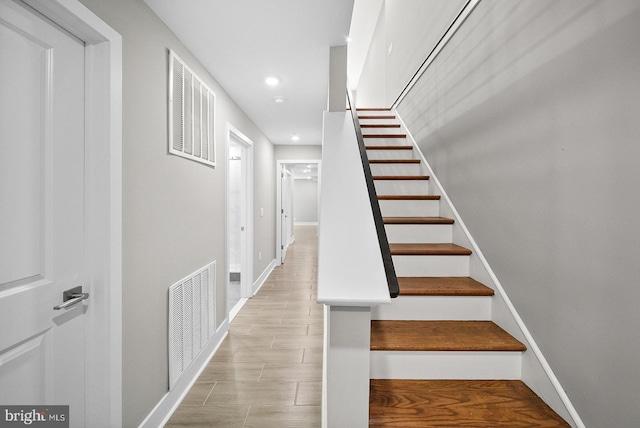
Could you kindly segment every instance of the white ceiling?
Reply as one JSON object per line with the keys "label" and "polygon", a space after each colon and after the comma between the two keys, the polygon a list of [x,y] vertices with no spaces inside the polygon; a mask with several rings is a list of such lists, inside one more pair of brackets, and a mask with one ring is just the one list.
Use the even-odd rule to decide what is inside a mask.
{"label": "white ceiling", "polygon": [[[274,144],[321,144],[322,112],[326,109],[329,68],[329,47],[346,44],[353,7],[353,0],[143,0],[160,17],[251,119]],[[277,76],[281,82],[277,87],[268,87],[264,81],[267,76]],[[277,105],[273,100],[275,96],[283,96],[286,102]],[[300,139],[296,143],[290,139],[296,133]]]}

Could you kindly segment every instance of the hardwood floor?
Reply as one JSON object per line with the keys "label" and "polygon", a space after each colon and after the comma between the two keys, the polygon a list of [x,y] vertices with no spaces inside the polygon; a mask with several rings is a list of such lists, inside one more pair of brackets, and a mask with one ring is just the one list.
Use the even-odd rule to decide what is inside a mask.
{"label": "hardwood floor", "polygon": [[456,427],[477,428],[562,427],[566,428],[570,426],[532,392],[522,381],[496,380],[371,380],[370,427],[394,427],[451,428]]}
{"label": "hardwood floor", "polygon": [[229,334],[200,377],[165,427],[222,427],[226,428],[321,427],[322,354],[323,332],[323,306],[316,303],[317,265],[317,228],[313,226],[295,226],[296,241],[289,248],[285,263],[274,270],[254,298],[250,299],[231,323]]}

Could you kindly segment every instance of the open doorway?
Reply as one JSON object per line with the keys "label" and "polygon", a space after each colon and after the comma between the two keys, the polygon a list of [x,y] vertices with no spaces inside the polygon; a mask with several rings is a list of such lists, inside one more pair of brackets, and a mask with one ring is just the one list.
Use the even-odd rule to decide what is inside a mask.
{"label": "open doorway", "polygon": [[247,137],[232,126],[228,125],[227,140],[227,264],[227,306],[229,314],[229,321],[233,319],[250,296],[253,278],[252,243],[252,226],[253,222],[252,213],[253,190],[252,183],[252,142]]}
{"label": "open doorway", "polygon": [[295,241],[294,228],[295,224],[318,224],[318,206],[320,183],[320,160],[278,160],[276,169],[277,175],[277,201],[276,205],[277,211],[276,215],[277,221],[276,260],[278,264],[285,263],[288,246]]}

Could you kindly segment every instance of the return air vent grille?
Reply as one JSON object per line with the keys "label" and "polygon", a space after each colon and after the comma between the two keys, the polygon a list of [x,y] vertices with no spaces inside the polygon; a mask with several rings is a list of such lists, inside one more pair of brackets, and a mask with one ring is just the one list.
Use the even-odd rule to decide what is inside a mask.
{"label": "return air vent grille", "polygon": [[169,384],[171,389],[182,373],[198,355],[215,333],[215,291],[216,263],[215,261],[173,285],[169,289]]}
{"label": "return air vent grille", "polygon": [[208,87],[173,51],[169,51],[169,149],[170,153],[210,165],[215,166],[214,122],[215,100],[215,95]]}

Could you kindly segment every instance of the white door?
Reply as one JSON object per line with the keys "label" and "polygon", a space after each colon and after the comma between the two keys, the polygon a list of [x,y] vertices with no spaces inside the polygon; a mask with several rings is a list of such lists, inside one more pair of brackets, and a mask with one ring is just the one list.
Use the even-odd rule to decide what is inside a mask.
{"label": "white door", "polygon": [[235,307],[238,311],[246,299],[253,296],[253,260],[251,256],[253,249],[252,241],[253,237],[253,217],[252,213],[253,205],[252,175],[253,155],[251,140],[228,123],[227,138],[228,156],[229,154],[227,173],[227,248],[229,280],[228,295],[229,311],[234,315],[238,312],[231,312]]}
{"label": "white door", "polygon": [[287,249],[293,236],[293,217],[292,202],[293,184],[292,175],[285,165],[283,165],[281,173],[281,255],[281,263],[285,262]]}
{"label": "white door", "polygon": [[8,0],[0,0],[0,383],[0,404],[5,405],[70,405],[69,421],[72,427],[85,427],[84,410],[85,315],[88,300],[83,300],[65,309],[54,310],[54,306],[63,304],[63,291],[86,284],[87,274],[84,269],[85,221],[84,104],[84,44],[22,4]]}
{"label": "white door", "polygon": [[228,261],[228,284],[227,295],[228,307],[231,312],[244,296],[242,282],[247,279],[244,270],[244,262],[246,250],[246,183],[245,150],[243,145],[230,137],[228,145],[228,174],[227,207]]}

